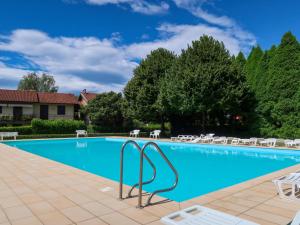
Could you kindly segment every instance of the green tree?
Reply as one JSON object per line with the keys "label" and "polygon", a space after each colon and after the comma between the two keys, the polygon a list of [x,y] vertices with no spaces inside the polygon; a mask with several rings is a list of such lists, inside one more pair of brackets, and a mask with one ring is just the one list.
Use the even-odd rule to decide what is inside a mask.
{"label": "green tree", "polygon": [[164,123],[164,116],[160,109],[157,105],[157,100],[159,93],[160,89],[159,89],[161,81],[165,75],[167,70],[172,66],[176,57],[173,53],[163,48],[159,48],[159,49],[152,51],[146,58],[141,61],[139,65],[134,71],[133,77],[127,84],[124,90],[128,112],[129,116],[133,117],[144,122],[159,122]]}
{"label": "green tree", "polygon": [[88,103],[84,110],[84,111],[89,117],[93,125],[97,126],[100,131],[113,131],[122,129],[124,120],[123,114],[122,112],[123,108],[124,100],[121,93],[108,92],[97,95],[97,97]]}
{"label": "green tree", "polygon": [[281,137],[286,138],[290,138],[297,137],[300,132],[300,125],[299,104],[300,100],[299,96],[300,88],[300,44],[292,33],[288,32],[283,36],[280,44],[269,61],[267,80],[264,87],[265,91],[259,107],[259,111],[264,119],[264,122],[261,129],[264,135]]}
{"label": "green tree", "polygon": [[38,75],[38,74],[34,72],[28,74],[21,79],[18,86],[18,90],[33,90],[41,92],[57,92],[59,87],[55,86],[55,81],[53,76],[43,73],[42,75]]}
{"label": "green tree", "polygon": [[[184,50],[176,62],[169,71],[162,84],[159,98],[160,106],[165,113],[169,116],[172,124],[173,131],[182,128],[186,131],[188,127],[201,126],[204,132],[210,128],[223,127],[229,124],[233,124],[237,114],[245,118],[243,108],[249,110],[252,96],[247,85],[245,76],[239,63],[235,63],[234,59],[225,48],[223,43],[216,40],[208,36],[202,36],[199,40],[193,41],[191,46]],[[248,107],[245,106],[248,102]]]}
{"label": "green tree", "polygon": [[234,62],[236,65],[237,66],[238,66],[241,71],[243,71],[246,63],[247,61],[243,53],[242,52],[238,52],[240,53],[235,57],[233,57],[234,61]]}
{"label": "green tree", "polygon": [[257,81],[259,78],[260,74],[258,74],[259,66],[259,64],[263,55],[263,53],[262,49],[258,46],[254,47],[253,47],[251,52],[250,52],[249,56],[245,65],[245,71],[248,83],[249,83],[252,89],[252,90],[256,91],[257,85]]}

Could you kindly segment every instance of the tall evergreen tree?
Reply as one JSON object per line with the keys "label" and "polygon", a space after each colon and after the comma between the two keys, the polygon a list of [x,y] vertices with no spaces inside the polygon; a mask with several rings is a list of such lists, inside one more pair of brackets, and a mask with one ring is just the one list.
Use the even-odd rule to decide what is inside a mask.
{"label": "tall evergreen tree", "polygon": [[259,111],[264,119],[264,122],[262,128],[263,135],[269,135],[287,138],[297,137],[300,133],[300,127],[299,123],[300,117],[298,108],[300,100],[299,96],[300,84],[300,44],[292,34],[290,31],[283,36],[280,44],[270,59],[268,68],[267,79],[263,88],[266,89],[260,102]]}
{"label": "tall evergreen tree", "polygon": [[251,52],[250,52],[249,56],[245,65],[245,71],[248,83],[249,83],[253,91],[254,90],[255,92],[256,88],[256,82],[259,76],[258,71],[258,67],[260,62],[263,55],[263,52],[259,45],[255,47],[253,47]]}

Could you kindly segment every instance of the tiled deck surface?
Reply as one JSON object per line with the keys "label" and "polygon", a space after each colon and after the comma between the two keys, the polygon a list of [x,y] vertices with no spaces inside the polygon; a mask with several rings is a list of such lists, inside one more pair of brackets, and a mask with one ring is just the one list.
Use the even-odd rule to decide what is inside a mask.
{"label": "tiled deck surface", "polygon": [[[300,165],[295,166],[237,185],[181,203],[171,202],[139,209],[134,208],[138,199],[133,199],[121,201],[117,200],[118,192],[118,183],[41,157],[0,144],[0,225],[65,225],[69,224],[88,225],[112,224],[119,225],[141,224],[160,225],[159,221],[162,216],[194,204],[200,204],[265,225],[288,224],[300,207],[300,203],[290,202],[279,198],[271,181],[274,178],[300,169]],[[105,187],[112,187],[111,191]]]}

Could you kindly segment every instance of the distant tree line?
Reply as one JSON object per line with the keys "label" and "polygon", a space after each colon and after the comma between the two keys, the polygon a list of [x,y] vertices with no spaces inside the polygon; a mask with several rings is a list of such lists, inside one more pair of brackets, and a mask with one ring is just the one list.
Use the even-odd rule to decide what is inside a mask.
{"label": "distant tree line", "polygon": [[222,42],[205,35],[195,41],[178,55],[162,48],[153,51],[144,59],[140,63],[138,67],[134,70],[132,79],[126,85],[123,95],[111,92],[101,94],[84,109],[89,115],[93,124],[104,128],[113,127],[117,129],[135,127],[148,123],[160,123],[163,130],[166,122],[171,123],[171,134],[186,133],[201,133],[214,132],[218,134],[244,136],[270,136],[288,138],[300,137],[300,44],[290,32],[284,35],[279,45],[265,51],[258,46],[253,48],[247,59],[240,53],[236,56],[231,55]]}

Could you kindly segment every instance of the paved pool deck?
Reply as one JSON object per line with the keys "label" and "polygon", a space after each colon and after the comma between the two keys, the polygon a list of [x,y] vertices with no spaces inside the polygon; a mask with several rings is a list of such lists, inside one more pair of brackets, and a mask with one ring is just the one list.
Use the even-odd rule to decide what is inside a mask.
{"label": "paved pool deck", "polygon": [[[146,224],[153,225],[160,225],[160,217],[195,204],[199,204],[231,214],[264,225],[288,224],[300,208],[300,203],[280,199],[271,180],[275,178],[300,169],[300,165],[293,166],[261,177],[180,203],[172,202],[151,206],[141,209],[136,209],[137,199],[118,200],[118,183],[102,177],[17,149],[0,143],[0,225],[66,225],[70,224],[87,225],[99,225],[103,224],[124,225]],[[156,196],[155,200],[163,199]]]}

